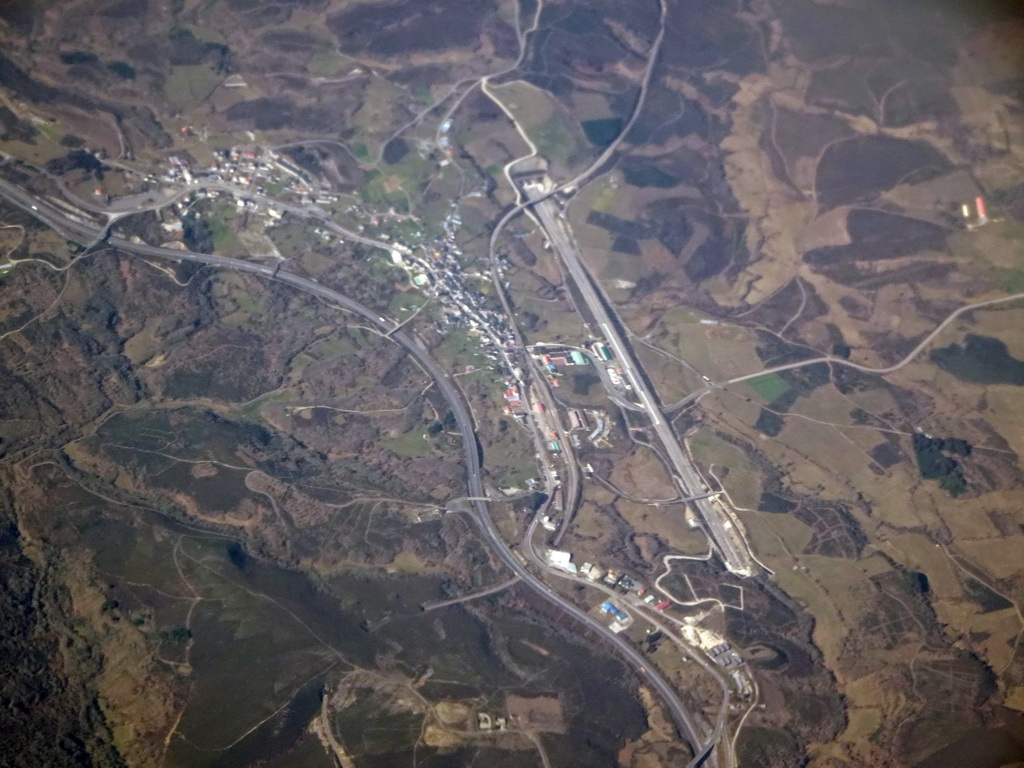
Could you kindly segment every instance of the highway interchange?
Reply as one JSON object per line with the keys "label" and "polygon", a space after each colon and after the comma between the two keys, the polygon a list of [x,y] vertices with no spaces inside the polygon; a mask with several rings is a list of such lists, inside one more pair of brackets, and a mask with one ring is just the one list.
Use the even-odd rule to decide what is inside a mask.
{"label": "highway interchange", "polygon": [[[564,596],[539,575],[577,582],[610,594],[608,589],[550,569],[534,549],[539,512],[517,551],[498,532],[489,513],[481,473],[481,452],[470,408],[450,374],[440,368],[423,342],[403,325],[314,280],[295,275],[282,267],[215,255],[159,247],[110,235],[111,228],[120,218],[146,210],[157,210],[185,198],[200,187],[236,193],[232,185],[207,179],[162,196],[132,195],[103,206],[74,196],[59,180],[50,177],[70,205],[57,205],[0,177],[0,195],[69,239],[85,245],[87,254],[103,244],[146,258],[193,262],[215,268],[241,272],[282,283],[354,314],[407,351],[433,381],[452,412],[461,435],[467,475],[469,515],[500,560],[507,566],[513,578],[477,595],[482,595],[521,581],[529,589],[581,623],[612,646],[660,696],[681,733],[697,755],[689,765],[734,767],[735,755],[725,734],[729,693],[724,687],[720,710],[712,728],[688,710],[673,687],[637,648]],[[1024,298],[1024,292],[964,307],[952,313],[897,364],[875,369],[828,356],[794,362],[704,386],[671,406],[662,405],[642,368],[611,303],[587,267],[563,213],[566,198],[606,164],[639,115],[665,33],[666,1],[659,0],[660,24],[644,70],[639,97],[623,131],[592,165],[568,182],[557,187],[545,174],[526,174],[513,178],[511,162],[505,172],[522,196],[520,204],[505,213],[491,235],[491,257],[502,226],[522,211],[533,215],[565,267],[590,313],[592,334],[608,343],[640,403],[633,403],[607,387],[610,399],[629,413],[644,414],[670,467],[681,500],[689,500],[727,567],[733,573],[745,577],[755,573],[755,562],[735,518],[723,500],[712,494],[672,428],[670,414],[718,389],[771,373],[825,363],[848,366],[866,372],[883,374],[902,368],[930,344],[938,334],[965,311]],[[566,514],[553,539],[556,545],[568,529],[581,495],[582,479],[571,444],[557,417],[549,420],[563,444],[563,475],[558,481],[566,491]],[[514,319],[511,324],[517,339],[518,381],[531,402],[541,402],[549,413],[557,413],[557,403],[543,375],[534,366]],[[297,206],[248,192],[245,196],[319,223],[342,238],[389,252],[403,246],[379,241],[341,227],[315,206]],[[528,29],[521,29],[517,15],[516,32],[520,46],[520,56],[509,68],[476,81],[487,92],[488,79],[514,70],[526,53],[525,36],[537,29],[542,1]],[[515,311],[504,292],[496,269],[491,273],[506,314],[512,319]],[[674,637],[666,618],[647,614],[643,615],[653,626]],[[533,439],[542,456],[545,439],[532,420]],[[449,118],[475,85],[470,85],[445,114]],[[448,95],[454,95],[467,80],[454,84]],[[433,109],[432,105],[413,120],[417,123]],[[547,488],[553,487],[548,466]]]}
{"label": "highway interchange", "polygon": [[[215,255],[155,246],[110,234],[111,225],[127,213],[123,205],[106,211],[94,205],[83,211],[75,197],[65,201],[41,197],[0,176],[0,196],[70,240],[87,246],[79,260],[102,243],[124,252],[162,260],[189,261],[215,268],[243,272],[284,284],[356,315],[407,351],[433,381],[452,412],[462,439],[470,506],[465,512],[475,521],[483,537],[513,575],[511,579],[480,595],[520,582],[609,643],[662,699],[681,735],[697,754],[689,766],[735,767],[735,736],[731,742],[726,729],[730,692],[713,669],[707,669],[722,684],[723,696],[715,722],[709,727],[701,716],[689,711],[672,685],[635,646],[553,588],[541,574],[560,580],[573,578],[550,567],[534,550],[537,525],[546,507],[534,517],[519,552],[500,536],[486,506],[487,497],[481,475],[481,450],[471,412],[450,374],[440,368],[421,339],[399,323],[322,284],[287,271],[282,262],[272,265]],[[894,365],[874,369],[831,356],[798,361],[704,386],[670,408],[661,406],[641,367],[606,296],[588,270],[560,207],[559,191],[544,174],[535,171],[516,178],[526,199],[510,212],[526,210],[534,215],[586,304],[592,334],[608,343],[640,403],[632,403],[608,390],[614,401],[631,413],[644,413],[658,439],[664,458],[671,466],[679,497],[670,503],[689,503],[697,511],[728,569],[739,576],[753,575],[756,562],[730,512],[718,495],[710,491],[673,431],[666,413],[713,391],[763,375],[825,362],[881,374],[897,370],[911,361],[955,319],[970,310],[1024,298],[1024,292],[963,306],[950,314],[905,357]],[[519,366],[512,367],[530,401],[543,403],[550,412],[557,413],[557,405],[543,375],[533,369],[528,348],[513,320]],[[580,469],[570,449],[562,458],[567,502],[563,526],[554,537],[556,542],[565,532],[581,493]],[[353,233],[329,221],[325,212],[314,207],[287,206],[294,214],[313,219],[342,236],[388,252],[400,247]],[[630,608],[654,627],[662,630],[685,652],[697,660],[660,617],[632,601]],[[186,192],[180,191],[160,201],[140,201],[138,210],[153,210],[180,199]],[[557,417],[546,422],[559,431],[564,446],[571,446]],[[507,315],[515,314],[507,296],[498,291]],[[551,464],[544,458],[549,490],[553,487]],[[537,444],[545,440],[531,418]],[[607,593],[600,585],[576,580]]]}
{"label": "highway interchange", "polygon": [[[296,275],[280,268],[228,257],[160,247],[107,235],[105,243],[124,252],[152,258],[199,263],[212,267],[248,273],[284,284],[327,301],[360,317],[407,351],[431,378],[450,407],[461,435],[472,515],[486,541],[509,570],[538,595],[570,615],[613,647],[659,695],[671,714],[684,739],[692,746],[697,756],[690,764],[716,766],[713,741],[707,743],[702,727],[658,669],[629,642],[562,595],[527,567],[527,561],[512,550],[497,531],[484,501],[486,493],[481,476],[480,449],[470,411],[450,376],[440,369],[421,340],[400,328],[397,322],[387,318],[340,293],[313,280]],[[84,215],[76,216],[4,179],[0,179],[0,196],[73,241],[95,245],[106,233],[109,223],[97,224]],[[394,246],[383,243],[372,243],[388,250]]]}
{"label": "highway interchange", "polygon": [[[546,176],[527,175],[521,182],[521,188],[538,217],[553,248],[558,253],[584,300],[601,334],[614,353],[615,358],[626,374],[674,470],[673,478],[683,498],[694,498],[706,493],[709,488],[682,447],[670,424],[666,419],[635,355],[619,328],[619,321],[611,315],[613,310],[597,292],[594,281],[583,263],[578,247],[551,191],[555,188]],[[700,515],[709,534],[730,572],[742,576],[751,576],[754,571],[750,555],[737,527],[717,498],[700,498],[691,503]]]}

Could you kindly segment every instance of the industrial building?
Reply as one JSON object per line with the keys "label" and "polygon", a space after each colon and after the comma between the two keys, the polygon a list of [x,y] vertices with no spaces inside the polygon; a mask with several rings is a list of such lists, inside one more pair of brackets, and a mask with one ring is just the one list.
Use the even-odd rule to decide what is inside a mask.
{"label": "industrial building", "polygon": [[589,428],[589,423],[587,418],[585,412],[579,409],[569,409],[569,415],[570,423],[573,429],[582,429],[584,430]]}
{"label": "industrial building", "polygon": [[571,562],[572,558],[572,554],[567,551],[548,549],[546,556],[549,565],[572,574],[576,574],[578,569],[576,565]]}
{"label": "industrial building", "polygon": [[610,601],[606,601],[600,605],[600,610],[604,613],[609,614],[615,618],[608,627],[615,633],[621,632],[630,626],[633,621],[632,617],[615,604]]}
{"label": "industrial building", "polygon": [[600,605],[600,610],[604,613],[610,614],[620,621],[626,621],[629,619],[629,615],[615,604],[610,601],[606,601]]}

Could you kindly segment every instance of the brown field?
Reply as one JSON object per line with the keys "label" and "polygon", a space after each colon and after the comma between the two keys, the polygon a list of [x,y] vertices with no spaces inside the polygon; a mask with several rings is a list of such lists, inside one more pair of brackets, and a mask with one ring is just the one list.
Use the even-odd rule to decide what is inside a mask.
{"label": "brown field", "polygon": [[674,498],[677,493],[662,463],[654,453],[642,446],[636,446],[627,457],[618,461],[614,471],[608,479],[623,492],[640,498],[665,499]]}
{"label": "brown field", "polygon": [[685,514],[680,504],[655,507],[639,504],[620,498],[615,504],[616,510],[636,533],[654,535],[670,550],[675,553],[697,555],[703,555],[709,551],[707,536],[699,529],[690,528],[685,519]]}
{"label": "brown field", "polygon": [[724,487],[735,504],[741,507],[752,508],[756,506],[761,495],[761,483],[760,474],[755,464],[741,451],[715,434],[703,429],[688,441],[693,454],[698,463],[711,469],[721,479]]}
{"label": "brown field", "polygon": [[508,695],[505,701],[506,712],[508,717],[510,726],[518,729],[543,732],[564,733],[565,726],[561,703],[557,697],[549,696],[542,696],[526,697],[515,695]]}

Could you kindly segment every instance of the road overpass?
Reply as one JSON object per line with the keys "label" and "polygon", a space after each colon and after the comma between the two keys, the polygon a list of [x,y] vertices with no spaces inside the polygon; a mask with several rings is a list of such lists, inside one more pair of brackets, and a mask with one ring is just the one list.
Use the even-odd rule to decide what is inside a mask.
{"label": "road overpass", "polygon": [[[280,269],[280,265],[270,266],[233,258],[160,247],[111,237],[105,242],[123,251],[165,260],[188,261],[248,273],[289,285],[308,294],[316,296],[357,315],[406,350],[432,379],[451,410],[461,433],[472,514],[482,535],[501,561],[534,592],[563,611],[610,644],[631,667],[639,673],[643,682],[653,688],[665,704],[682,736],[696,753],[710,750],[713,745],[706,743],[697,724],[675,690],[648,659],[643,656],[632,643],[612,632],[603,624],[562,595],[537,576],[501,537],[486,507],[486,494],[481,476],[480,449],[469,410],[449,375],[442,371],[420,338],[400,328],[397,322],[387,318],[327,286]],[[93,242],[102,232],[103,228],[82,218],[69,218],[66,212],[0,178],[0,196],[37,218],[67,238],[82,242]]]}

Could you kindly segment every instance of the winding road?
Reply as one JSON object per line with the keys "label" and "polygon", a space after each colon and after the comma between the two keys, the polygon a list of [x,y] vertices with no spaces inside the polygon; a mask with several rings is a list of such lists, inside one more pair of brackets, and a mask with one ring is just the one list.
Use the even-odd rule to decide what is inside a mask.
{"label": "winding road", "polygon": [[776,366],[719,382],[710,383],[704,387],[693,392],[681,400],[666,407],[664,411],[671,412],[696,401],[715,390],[724,389],[732,385],[756,379],[766,375],[802,368],[821,363],[839,365],[869,374],[880,375],[896,372],[910,363],[932,344],[939,335],[960,316],[969,312],[1019,300],[1024,300],[1024,292],[1004,296],[964,305],[945,317],[918,345],[897,362],[889,366],[873,367],[852,362],[846,359],[829,355],[810,358]]}
{"label": "winding road", "polygon": [[[641,676],[641,680],[656,691],[670,712],[683,737],[696,752],[710,752],[710,745],[705,745],[699,728],[677,693],[655,666],[642,655],[633,644],[616,634],[540,579],[500,536],[483,500],[486,496],[481,474],[481,452],[469,410],[449,375],[442,371],[419,338],[399,328],[397,323],[332,289],[313,280],[273,267],[222,256],[158,247],[109,236],[106,243],[127,253],[174,261],[189,261],[214,267],[248,273],[285,284],[311,295],[321,298],[360,317],[405,349],[432,379],[451,409],[462,437],[472,517],[476,522],[484,538],[507,568],[538,595],[574,618],[581,624],[611,645]],[[69,218],[63,210],[5,180],[0,179],[0,195],[64,236],[79,242],[92,243],[102,232],[102,227],[91,222]]]}

